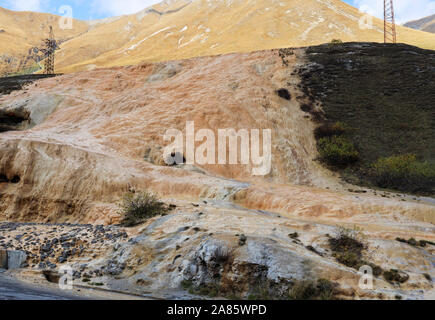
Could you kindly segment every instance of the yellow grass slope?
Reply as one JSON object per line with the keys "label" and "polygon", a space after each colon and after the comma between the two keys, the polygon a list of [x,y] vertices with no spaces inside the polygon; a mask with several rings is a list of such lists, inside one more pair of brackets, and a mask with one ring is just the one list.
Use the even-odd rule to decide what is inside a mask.
{"label": "yellow grass slope", "polygon": [[[158,61],[235,52],[244,52],[281,47],[313,45],[328,42],[335,38],[345,41],[366,41],[383,42],[383,21],[374,18],[374,28],[370,30],[359,28],[359,21],[362,15],[357,9],[339,0],[216,0],[212,1],[200,0],[177,0],[159,4],[134,15],[124,16],[111,23],[102,24],[93,30],[66,43],[59,53],[58,64],[59,71],[68,72],[97,67],[134,64],[145,61]],[[426,48],[435,49],[435,35],[398,26],[398,41]]]}
{"label": "yellow grass slope", "polygon": [[[161,61],[234,52],[246,52],[273,48],[306,46],[328,42],[335,38],[344,41],[383,41],[383,21],[374,18],[374,28],[370,30],[360,28],[359,24],[362,14],[355,8],[339,0],[168,0],[135,14],[91,22],[74,21],[73,30],[60,30],[58,24],[58,16],[46,14],[26,12],[14,12],[0,8],[0,74],[6,67],[13,68],[26,55],[30,47],[39,45],[47,35],[49,25],[54,25],[56,38],[64,41],[56,56],[56,71],[65,73],[102,67],[137,64],[146,61]],[[435,49],[435,35],[398,26],[398,41],[425,48]]]}
{"label": "yellow grass slope", "polygon": [[57,40],[65,41],[77,36],[87,31],[89,27],[87,23],[75,20],[73,30],[63,30],[59,28],[59,17],[54,15],[41,13],[27,12],[16,12],[4,9],[0,7],[0,74],[5,71],[15,72],[20,60],[27,55],[30,48],[36,46],[41,46],[42,40],[48,36],[49,26],[53,26]]}

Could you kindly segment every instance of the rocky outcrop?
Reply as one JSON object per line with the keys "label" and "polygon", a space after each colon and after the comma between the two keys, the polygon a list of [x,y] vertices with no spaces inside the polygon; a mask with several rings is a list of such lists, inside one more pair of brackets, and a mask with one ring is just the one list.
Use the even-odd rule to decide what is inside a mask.
{"label": "rocky outcrop", "polygon": [[7,251],[3,249],[0,249],[0,269],[7,269],[8,264]]}
{"label": "rocky outcrop", "polygon": [[[0,168],[1,216],[11,220],[55,222],[94,222],[115,223],[120,220],[116,200],[129,189],[150,189],[164,197],[208,198],[233,200],[243,206],[289,214],[343,216],[375,211],[388,213],[393,209],[432,222],[431,206],[381,199],[369,194],[357,197],[345,195],[341,191],[347,190],[336,176],[316,162],[317,152],[313,132],[315,125],[310,117],[301,109],[299,81],[293,69],[296,64],[305,63],[303,50],[293,50],[284,63],[279,50],[243,54],[234,54],[218,57],[208,57],[156,65],[147,64],[135,67],[117,68],[63,76],[38,82],[28,87],[27,92],[18,92],[0,99],[0,113],[27,116],[27,120],[19,124],[21,131],[5,132],[0,135]],[[193,120],[197,129],[211,129],[216,135],[219,128],[249,129],[271,128],[273,133],[271,172],[265,176],[252,176],[253,163],[237,165],[208,164],[182,168],[168,167],[164,164],[163,151],[168,143],[162,140],[167,128],[185,131],[186,121]],[[313,186],[340,191],[340,193],[286,185],[277,189],[270,185],[275,183]],[[281,89],[287,90],[292,100],[282,99],[276,92]]]}
{"label": "rocky outcrop", "polygon": [[27,254],[22,251],[12,250],[7,252],[8,258],[8,268],[9,270],[18,269],[23,267],[27,265],[26,264],[25,262],[27,258]]}
{"label": "rocky outcrop", "polygon": [[[290,289],[301,281],[326,279],[337,286],[337,297],[348,299],[363,298],[380,299],[393,299],[396,294],[413,299],[422,299],[433,292],[433,283],[427,280],[425,274],[433,274],[431,263],[435,246],[429,245],[424,248],[414,248],[395,240],[391,235],[398,231],[386,231],[388,227],[381,230],[372,217],[367,219],[372,222],[367,224],[363,230],[366,248],[363,259],[379,266],[385,270],[396,269],[408,275],[409,279],[403,283],[388,282],[381,273],[374,276],[374,286],[372,290],[364,290],[359,287],[360,274],[357,269],[344,265],[337,261],[327,241],[337,233],[338,227],[297,218],[287,218],[268,212],[231,208],[224,209],[218,204],[189,204],[177,201],[177,209],[168,216],[156,217],[136,229],[128,242],[113,246],[106,256],[89,262],[81,274],[89,276],[92,282],[104,284],[105,288],[129,291],[140,294],[151,293],[163,298],[187,296],[179,289],[183,288],[194,294],[247,297],[261,293],[263,297],[288,298]],[[431,237],[434,227],[426,223],[427,232],[419,235],[418,239]],[[71,266],[77,271],[82,266],[78,263]],[[393,228],[394,223],[390,221],[385,223]]]}
{"label": "rocky outcrop", "polygon": [[8,250],[0,249],[0,269],[6,269],[10,270],[19,269],[28,265],[26,263],[27,255],[24,251],[14,250]]}
{"label": "rocky outcrop", "polygon": [[[122,228],[112,227],[71,224],[57,224],[53,225],[45,224],[23,223],[11,223],[0,223],[0,246],[5,254],[1,256],[2,265],[4,269],[17,269],[25,266],[37,270],[56,270],[61,266],[72,262],[81,261],[82,264],[94,258],[101,256],[115,244],[120,244],[128,240],[128,235]],[[80,270],[76,270],[75,275],[81,276]]]}
{"label": "rocky outcrop", "polygon": [[[41,97],[35,101],[29,103],[29,100],[16,101],[11,105],[4,106],[0,105],[0,132],[23,130],[28,129],[43,122],[48,115],[55,109],[58,103],[59,99],[55,97]],[[20,76],[0,78],[0,96],[9,94],[14,91],[20,90],[25,86],[34,82],[40,79],[44,79],[53,77],[53,75],[26,75],[24,76]]]}
{"label": "rocky outcrop", "polygon": [[[40,219],[44,221],[59,221],[70,219],[98,219],[96,211],[109,210],[114,214],[113,201],[132,186],[138,189],[149,188],[163,195],[185,194],[194,197],[224,197],[239,190],[240,183],[223,180],[195,172],[162,166],[165,130],[172,128],[182,130],[190,119],[194,120],[197,128],[208,128],[216,132],[220,128],[260,128],[276,127],[276,146],[272,151],[276,158],[272,165],[272,172],[266,180],[310,184],[330,184],[329,174],[313,161],[316,151],[309,120],[304,118],[296,103],[281,98],[274,92],[290,81],[276,52],[260,52],[246,55],[232,55],[215,58],[203,58],[174,63],[142,66],[95,72],[92,77],[86,74],[60,77],[42,81],[30,87],[28,92],[6,97],[0,101],[2,114],[26,115],[27,120],[19,123],[20,129],[34,128],[23,132],[7,132],[0,137],[2,154],[0,172],[9,180],[16,176],[20,177],[20,184],[3,184],[2,215],[16,219]],[[251,180],[252,164],[239,166],[221,165],[200,165],[201,170],[233,179]],[[237,89],[243,82],[247,89]],[[235,112],[239,113],[239,118],[230,116]],[[183,87],[190,82],[191,88]],[[144,158],[156,165],[151,166]]]}
{"label": "rocky outcrop", "polygon": [[[434,290],[423,274],[432,272],[433,247],[412,248],[395,240],[396,237],[434,241],[434,206],[429,199],[358,188],[345,184],[337,175],[318,164],[314,132],[316,116],[301,109],[305,96],[294,68],[307,63],[304,49],[286,50],[285,57],[277,50],[199,58],[180,61],[91,71],[41,80],[19,91],[0,97],[0,112],[26,115],[27,119],[13,130],[0,133],[0,219],[9,221],[109,225],[118,224],[123,216],[117,203],[124,193],[145,190],[154,192],[166,203],[175,205],[177,209],[165,216],[152,218],[146,224],[130,230],[129,241],[104,241],[98,256],[83,263],[83,256],[64,254],[58,244],[52,244],[53,230],[49,224],[47,233],[39,227],[32,231],[47,235],[48,240],[29,247],[29,264],[36,268],[43,262],[45,269],[53,270],[67,263],[72,265],[78,281],[93,282],[110,289],[160,293],[168,298],[187,281],[195,289],[213,286],[221,294],[254,295],[258,283],[264,283],[272,296],[283,296],[294,283],[303,279],[327,279],[341,287],[343,297],[376,298],[379,293],[389,298],[400,291],[406,297],[423,298]],[[272,130],[272,155],[271,172],[264,176],[252,176],[253,164],[229,165],[204,164],[169,166],[164,163],[163,150],[168,143],[162,139],[167,129],[175,129],[185,133],[186,121],[194,121],[196,129],[210,129],[215,135],[221,128]],[[368,240],[365,260],[380,265],[384,270],[397,269],[409,275],[409,279],[398,287],[378,275],[375,289],[367,292],[358,288],[359,272],[338,262],[328,247],[328,236],[335,232],[337,225],[362,228]],[[21,241],[10,239],[11,245],[8,249],[18,249]],[[92,227],[69,226],[79,232]],[[296,233],[300,234],[298,242],[288,235]],[[314,111],[322,112],[322,107],[319,103]],[[93,242],[90,238],[89,249],[94,251]]]}

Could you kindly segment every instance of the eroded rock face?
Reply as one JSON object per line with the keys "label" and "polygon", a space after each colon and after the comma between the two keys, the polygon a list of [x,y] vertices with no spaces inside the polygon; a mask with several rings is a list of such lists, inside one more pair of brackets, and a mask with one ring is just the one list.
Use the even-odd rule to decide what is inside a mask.
{"label": "eroded rock face", "polygon": [[232,243],[227,243],[214,239],[204,240],[194,252],[190,260],[184,260],[181,266],[184,278],[191,282],[195,287],[214,286],[218,287],[221,294],[239,294],[246,295],[262,288],[267,291],[275,291],[268,294],[277,297],[283,297],[290,288],[292,281],[311,278],[316,279],[320,276],[312,269],[310,260],[296,252],[280,246],[277,242],[269,238],[251,237],[245,247],[238,248]]}
{"label": "eroded rock face", "polygon": [[[34,127],[34,126],[42,123],[54,110],[60,101],[59,97],[48,95],[44,95],[31,100],[27,99],[16,99],[13,103],[5,105],[0,105],[0,132],[24,130]],[[25,76],[20,76],[0,78],[0,97],[3,95],[7,95],[14,91],[20,90],[26,86],[40,79],[44,79],[53,77],[53,75],[27,75]]]}
{"label": "eroded rock face", "polygon": [[[0,223],[0,246],[2,254],[0,268],[15,269],[26,266],[30,268],[42,270],[55,270],[64,265],[81,260],[83,264],[86,259],[90,259],[101,256],[115,244],[119,245],[128,240],[128,236],[124,229],[118,227],[97,225],[99,226],[88,225],[68,224],[44,224],[8,222],[10,223]],[[80,270],[75,270],[77,274],[81,274]]]}
{"label": "eroded rock face", "polygon": [[26,252],[18,250],[10,250],[0,249],[0,269],[6,269],[10,270],[19,269],[28,265],[26,263],[27,256]]}
{"label": "eroded rock face", "polygon": [[43,123],[48,116],[54,111],[62,99],[61,97],[54,95],[42,95],[32,100],[24,99],[15,101],[11,105],[1,106],[0,104],[0,131],[11,131],[26,130]]}
{"label": "eroded rock face", "polygon": [[11,251],[7,251],[8,261],[8,269],[11,270],[15,269],[19,269],[25,266],[25,262],[27,258],[26,252],[14,250],[9,250]]}
{"label": "eroded rock face", "polygon": [[[0,138],[2,156],[0,172],[9,178],[18,174],[21,184],[3,186],[2,214],[15,219],[38,215],[41,221],[71,216],[96,216],[94,210],[107,210],[112,202],[131,186],[139,189],[147,187],[163,195],[185,194],[194,197],[225,197],[227,193],[235,193],[234,182],[220,180],[201,173],[207,172],[233,179],[252,180],[252,165],[201,165],[196,172],[171,169],[164,166],[163,150],[167,143],[162,139],[167,129],[185,130],[186,121],[193,120],[197,129],[210,129],[217,133],[218,128],[252,129],[276,127],[272,171],[268,176],[253,179],[259,181],[274,181],[310,184],[337,184],[328,173],[312,160],[315,156],[315,142],[312,138],[312,124],[298,108],[297,102],[283,99],[276,95],[275,91],[286,86],[295,96],[297,89],[289,86],[297,80],[291,79],[276,51],[241,55],[201,58],[183,61],[97,71],[87,74],[69,75],[41,81],[29,87],[27,92],[14,93],[0,100],[0,111],[5,114],[21,115],[27,121],[16,123],[14,130],[33,129],[21,132],[6,132]],[[151,167],[144,159],[156,165]]]}
{"label": "eroded rock face", "polygon": [[[411,203],[407,204],[364,196],[358,197],[307,188],[292,187],[287,184],[304,185],[343,191],[340,180],[314,160],[317,156],[316,143],[313,134],[314,124],[301,107],[297,97],[302,95],[298,87],[299,80],[292,67],[305,63],[303,50],[293,50],[284,59],[278,50],[243,54],[233,54],[217,57],[207,57],[181,61],[93,71],[47,79],[28,86],[26,92],[16,92],[0,99],[0,112],[28,117],[26,121],[18,123],[21,129],[32,128],[31,130],[7,132],[0,134],[0,175],[6,178],[0,184],[2,194],[1,215],[14,220],[92,222],[114,223],[120,219],[115,203],[120,196],[131,188],[152,190],[163,196],[197,197],[234,200],[241,205],[288,214],[298,214],[342,216],[362,213],[368,210],[389,213],[392,209],[433,222],[432,208]],[[250,129],[272,128],[272,167],[269,175],[252,177],[252,165],[199,165],[190,169],[170,168],[164,165],[163,150],[169,144],[162,139],[167,129],[185,130],[186,121],[195,121],[195,129],[210,129],[216,133],[219,128]],[[278,96],[275,91],[286,89],[292,98],[288,101]],[[16,176],[20,178],[19,183],[9,183]],[[274,183],[287,185],[275,189]]]}
{"label": "eroded rock face", "polygon": [[29,122],[29,112],[21,108],[16,108],[7,110],[9,109],[0,110],[0,132],[19,130],[26,128]]}
{"label": "eroded rock face", "polygon": [[[307,63],[302,49],[291,51],[284,61],[278,50],[200,58],[176,62],[92,71],[42,80],[22,91],[0,98],[0,111],[28,115],[24,129],[0,133],[0,220],[63,223],[119,224],[122,214],[117,203],[121,195],[132,190],[155,191],[165,202],[177,204],[177,210],[164,217],[157,217],[133,231],[132,240],[123,243],[106,244],[108,252],[87,264],[72,260],[77,275],[115,289],[127,289],[141,293],[180,289],[183,280],[192,281],[196,285],[219,284],[224,292],[237,287],[237,293],[247,295],[260,283],[268,283],[269,289],[283,294],[295,280],[326,278],[339,284],[347,297],[375,297],[381,293],[390,298],[398,289],[379,277],[375,291],[365,292],[358,289],[359,272],[337,262],[329,251],[327,234],[332,234],[338,225],[362,227],[370,241],[367,260],[379,264],[385,269],[397,268],[411,276],[400,288],[408,295],[422,298],[434,289],[422,273],[433,273],[433,247],[415,250],[395,241],[396,237],[412,237],[434,241],[434,204],[402,195],[347,192],[349,187],[315,161],[317,154],[313,131],[315,117],[301,110],[299,82],[293,66]],[[170,167],[163,164],[164,134],[167,129],[185,130],[186,121],[193,120],[197,129],[210,129],[216,133],[219,128],[272,128],[272,170],[268,176],[252,177],[252,165],[183,165]],[[297,230],[301,235],[299,243],[288,236]],[[61,255],[49,263],[66,264]],[[276,93],[283,89],[290,93],[283,98]]]}
{"label": "eroded rock face", "polygon": [[[104,283],[106,287],[121,290],[131,290],[136,293],[151,293],[165,298],[181,295],[180,288],[208,294],[212,290],[219,295],[247,297],[260,291],[276,298],[287,298],[291,287],[300,281],[314,281],[325,278],[337,285],[337,297],[348,299],[361,298],[380,299],[393,299],[396,294],[413,299],[422,299],[433,294],[433,283],[427,280],[425,273],[433,275],[432,263],[435,246],[417,248],[398,242],[393,238],[385,239],[385,229],[381,232],[373,219],[365,227],[364,234],[367,247],[363,257],[365,261],[378,265],[387,271],[391,269],[399,270],[399,275],[408,275],[408,280],[402,283],[386,280],[382,274],[374,276],[374,290],[364,290],[358,287],[361,276],[357,269],[343,265],[336,260],[327,240],[336,234],[337,226],[296,218],[284,218],[271,213],[241,209],[223,209],[217,204],[201,204],[196,207],[186,203],[177,202],[177,209],[168,216],[153,218],[144,225],[135,229],[135,234],[128,242],[115,245],[109,254],[88,264],[85,273],[91,274],[93,282]],[[418,237],[430,238],[434,227],[426,224],[427,232]],[[390,220],[389,224],[392,229],[394,224]]]}

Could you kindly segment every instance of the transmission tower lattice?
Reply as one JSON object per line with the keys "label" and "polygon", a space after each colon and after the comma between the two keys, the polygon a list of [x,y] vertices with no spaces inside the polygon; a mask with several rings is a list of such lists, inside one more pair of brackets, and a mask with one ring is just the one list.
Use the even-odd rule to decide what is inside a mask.
{"label": "transmission tower lattice", "polygon": [[397,42],[396,33],[396,27],[394,13],[393,0],[384,0],[384,43],[395,43]]}
{"label": "transmission tower lattice", "polygon": [[57,49],[57,45],[56,41],[54,37],[54,34],[52,26],[50,26],[49,38],[44,40],[46,48],[44,50],[46,54],[45,68],[44,73],[47,74],[54,74],[54,66],[55,50]]}

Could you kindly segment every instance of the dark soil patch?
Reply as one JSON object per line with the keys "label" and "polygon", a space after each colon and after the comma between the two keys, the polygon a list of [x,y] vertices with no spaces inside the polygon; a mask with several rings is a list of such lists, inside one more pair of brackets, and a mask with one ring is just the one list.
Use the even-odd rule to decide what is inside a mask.
{"label": "dark soil patch", "polygon": [[[435,52],[403,44],[353,43],[345,43],[332,46],[326,45],[311,47],[306,50],[310,64],[300,68],[298,73],[301,77],[303,90],[308,100],[321,102],[326,116],[324,123],[333,124],[338,122],[345,125],[346,130],[341,134],[355,145],[359,152],[359,161],[345,168],[340,167],[336,168],[348,182],[373,187],[374,181],[370,175],[370,166],[380,158],[406,154],[416,154],[418,161],[427,161],[431,166],[435,165],[435,113]],[[411,186],[404,191],[433,194],[433,190]],[[304,106],[305,111],[310,112],[311,108]]]}
{"label": "dark soil patch", "polygon": [[336,238],[329,238],[329,243],[330,247],[333,252],[333,256],[335,257],[337,261],[349,267],[357,269],[364,264],[362,260],[362,253],[365,248],[363,243],[356,239],[345,235],[341,235]]}
{"label": "dark soil patch", "polygon": [[289,91],[286,89],[282,88],[278,90],[275,92],[279,95],[278,96],[286,100],[291,100],[291,95]]}
{"label": "dark soil patch", "polygon": [[6,77],[0,78],[0,95],[6,95],[11,93],[12,91],[21,90],[23,86],[24,86],[28,84],[41,79],[50,78],[55,76],[57,75],[47,75],[41,74],[35,75],[31,74],[33,75],[26,75]]}

